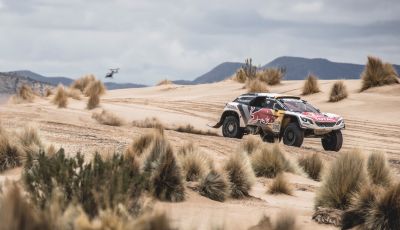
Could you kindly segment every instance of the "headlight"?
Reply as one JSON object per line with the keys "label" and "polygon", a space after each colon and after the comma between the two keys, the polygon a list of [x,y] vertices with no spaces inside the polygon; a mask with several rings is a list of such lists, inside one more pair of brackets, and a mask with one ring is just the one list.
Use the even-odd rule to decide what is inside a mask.
{"label": "headlight", "polygon": [[312,120],[304,117],[301,117],[301,120],[306,123],[313,124]]}
{"label": "headlight", "polygon": [[338,121],[337,121],[336,125],[339,125],[343,122],[344,123],[343,119],[342,119]]}

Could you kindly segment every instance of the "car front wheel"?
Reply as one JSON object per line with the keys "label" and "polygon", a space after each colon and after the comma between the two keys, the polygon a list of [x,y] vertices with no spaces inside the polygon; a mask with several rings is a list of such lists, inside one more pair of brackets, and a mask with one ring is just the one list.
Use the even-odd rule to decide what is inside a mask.
{"label": "car front wheel", "polygon": [[336,152],[340,150],[342,146],[343,140],[342,134],[340,130],[337,130],[333,131],[322,138],[321,139],[322,145],[325,150],[330,151],[336,151]]}
{"label": "car front wheel", "polygon": [[222,132],[224,137],[235,138],[239,138],[239,139],[243,137],[243,132],[240,126],[239,120],[234,116],[227,116],[224,120],[222,128]]}
{"label": "car front wheel", "polygon": [[301,129],[299,127],[296,123],[289,123],[287,127],[285,128],[283,136],[283,143],[286,145],[292,146],[299,147],[302,145],[304,138],[304,131]]}

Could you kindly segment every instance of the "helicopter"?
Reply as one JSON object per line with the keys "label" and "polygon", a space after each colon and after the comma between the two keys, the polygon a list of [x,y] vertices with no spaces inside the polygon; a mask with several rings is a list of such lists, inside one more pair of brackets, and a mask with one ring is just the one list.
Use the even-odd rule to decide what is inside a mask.
{"label": "helicopter", "polygon": [[119,69],[120,68],[116,68],[114,69],[110,68],[110,70],[109,68],[110,72],[106,74],[105,78],[113,78],[113,75],[117,73],[118,73]]}

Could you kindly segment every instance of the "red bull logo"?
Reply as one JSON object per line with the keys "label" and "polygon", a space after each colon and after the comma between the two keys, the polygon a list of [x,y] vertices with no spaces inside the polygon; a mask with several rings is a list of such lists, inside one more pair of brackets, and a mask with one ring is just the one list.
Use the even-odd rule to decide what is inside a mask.
{"label": "red bull logo", "polygon": [[263,108],[259,109],[258,108],[257,112],[255,107],[252,107],[250,111],[251,120],[256,123],[259,122],[263,124],[273,123],[275,121],[275,117],[270,109]]}

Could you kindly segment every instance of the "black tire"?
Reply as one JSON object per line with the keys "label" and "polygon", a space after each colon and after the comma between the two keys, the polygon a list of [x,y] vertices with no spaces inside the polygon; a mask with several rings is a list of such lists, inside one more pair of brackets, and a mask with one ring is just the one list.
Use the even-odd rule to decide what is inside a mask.
{"label": "black tire", "polygon": [[333,131],[322,138],[321,137],[321,142],[324,149],[324,150],[331,151],[336,151],[336,152],[340,150],[342,146],[343,140],[341,130],[337,130]]}
{"label": "black tire", "polygon": [[261,131],[260,136],[263,142],[271,143],[275,143],[275,138],[273,134],[271,133],[266,133],[262,132]]}
{"label": "black tire", "polygon": [[293,123],[289,123],[287,127],[285,128],[283,136],[283,143],[286,145],[298,147],[301,147],[302,144],[304,139],[304,131],[298,127],[297,123],[291,122]]}
{"label": "black tire", "polygon": [[224,137],[235,138],[241,139],[242,138],[244,133],[243,132],[242,128],[240,126],[239,119],[234,116],[229,116],[225,117],[222,128],[222,132]]}

